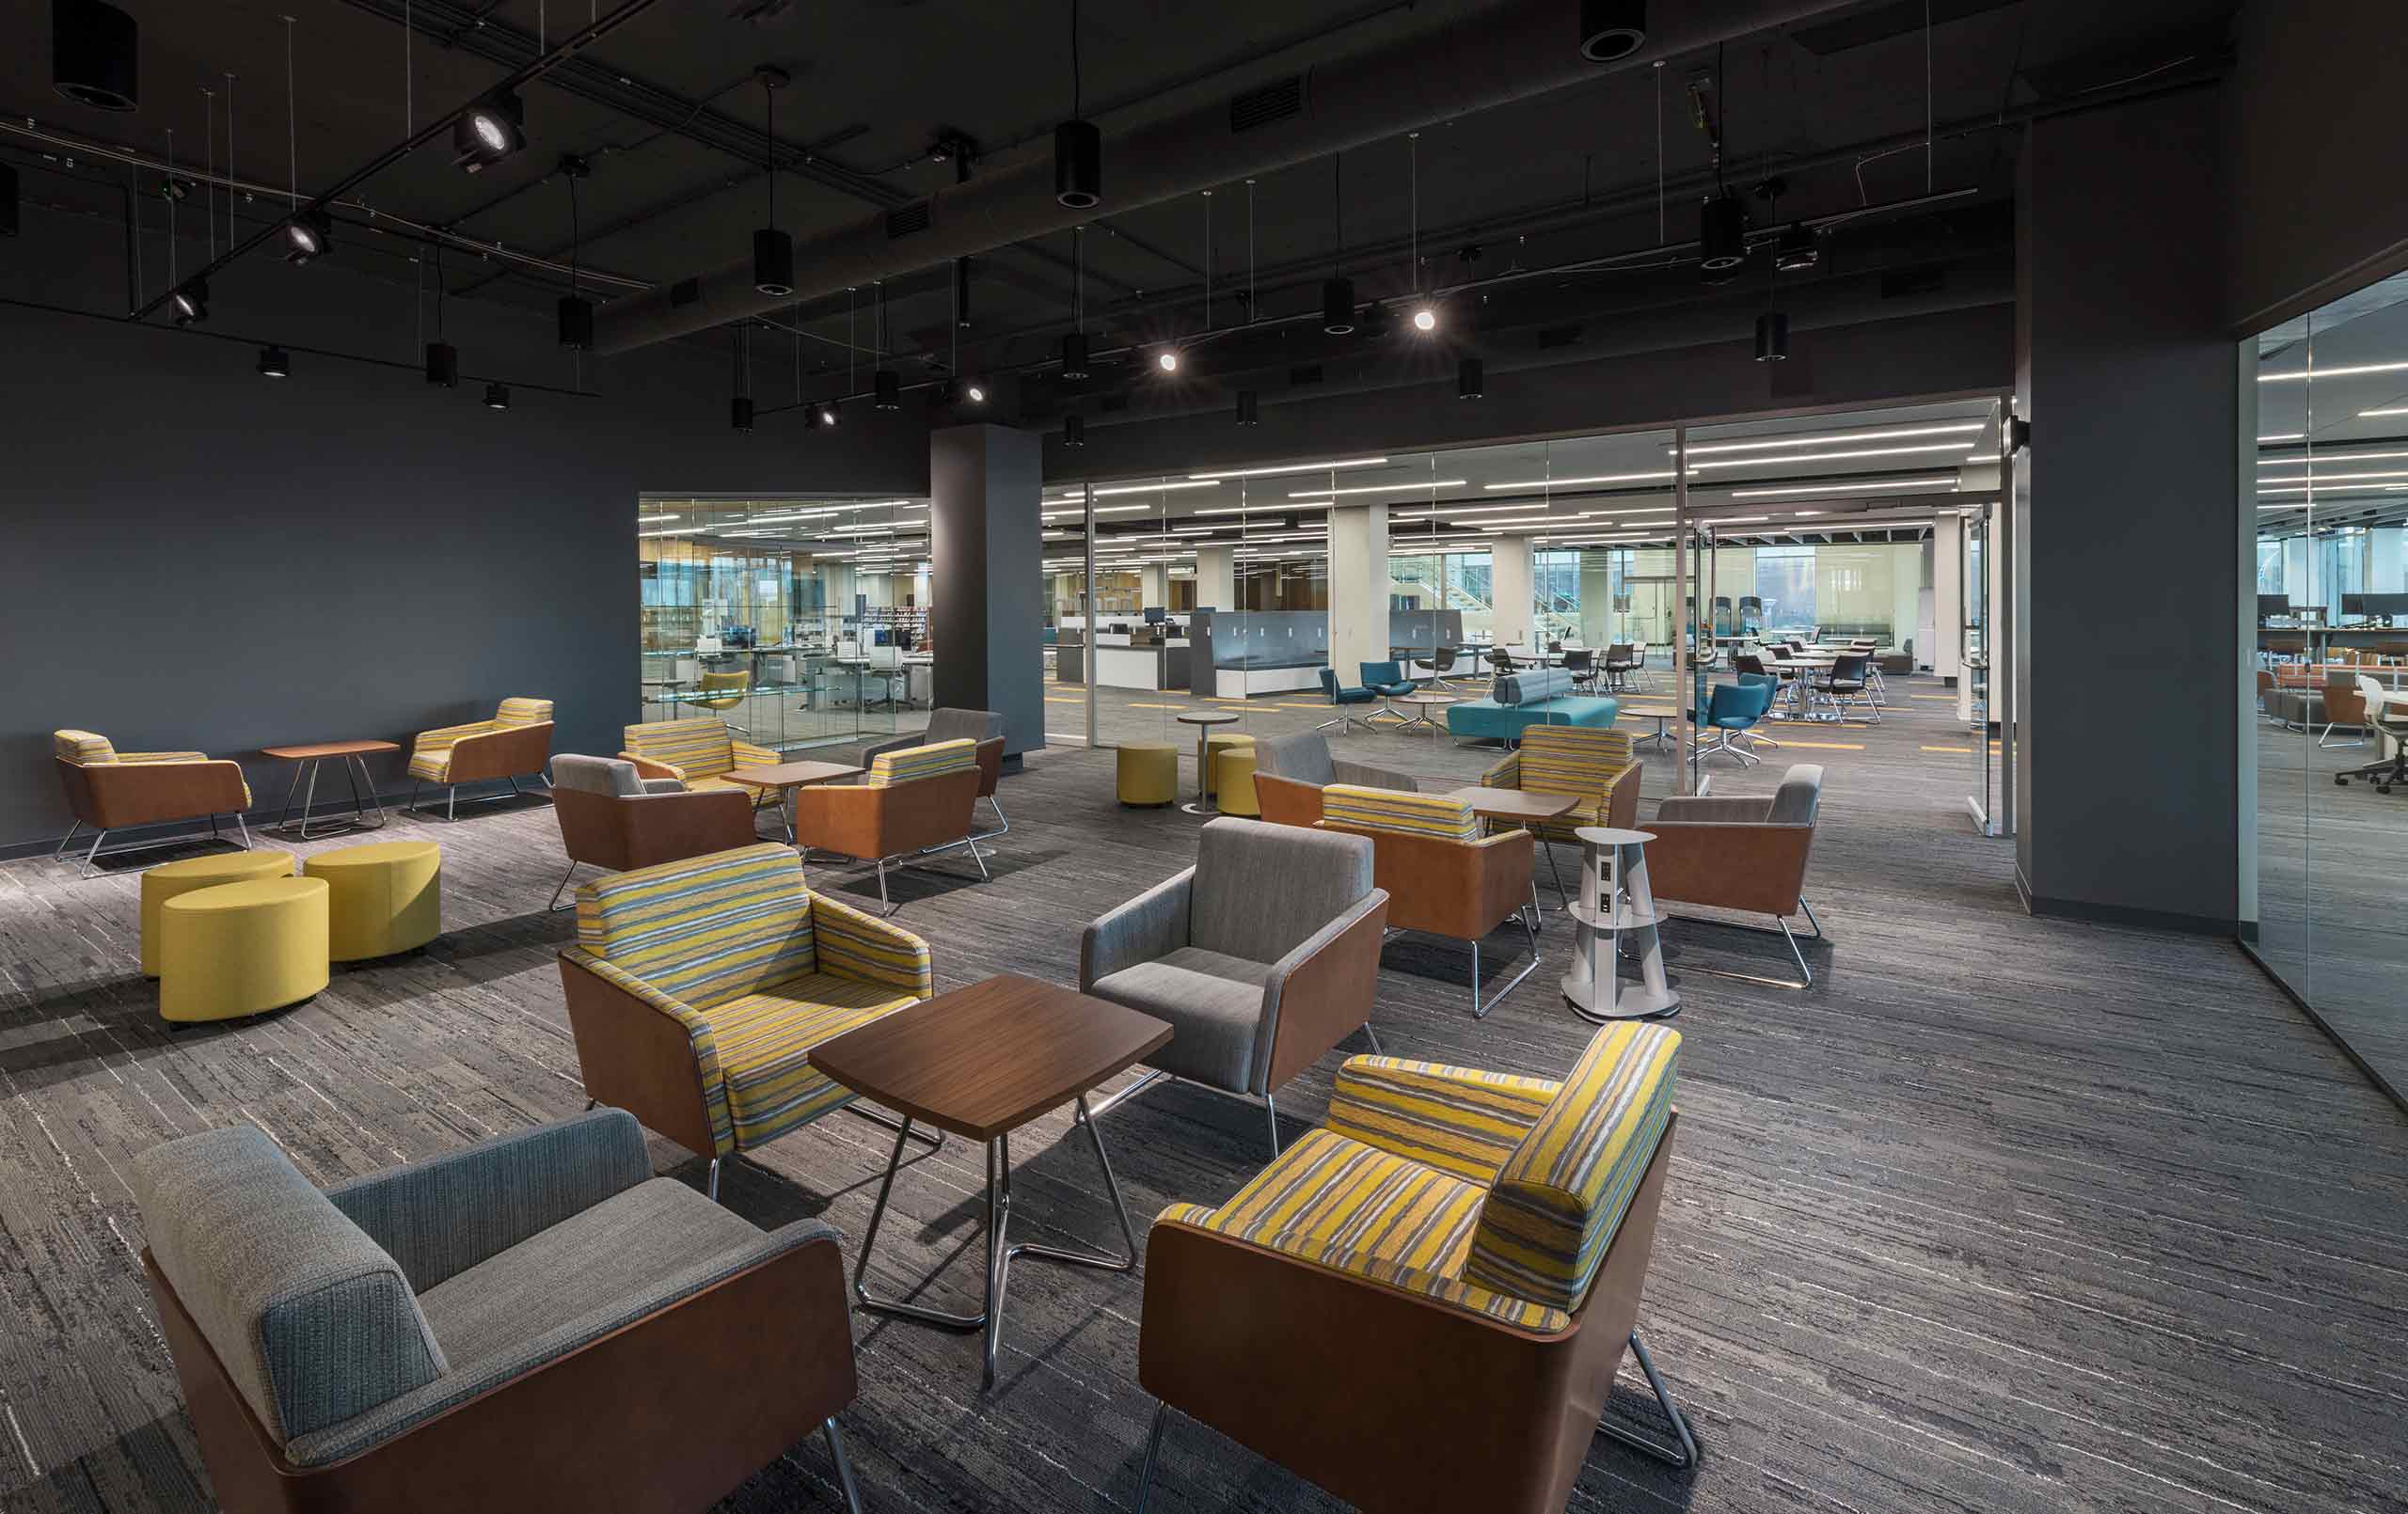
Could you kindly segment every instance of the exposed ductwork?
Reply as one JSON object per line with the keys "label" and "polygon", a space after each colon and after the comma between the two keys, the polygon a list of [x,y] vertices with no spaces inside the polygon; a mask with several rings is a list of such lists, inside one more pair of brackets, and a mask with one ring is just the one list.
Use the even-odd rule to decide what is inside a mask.
{"label": "exposed ductwork", "polygon": [[[1738,0],[1656,7],[1656,28],[1638,51],[1608,64],[1591,62],[1580,52],[1578,0],[1510,0],[1442,27],[1323,64],[1105,140],[1105,213],[1118,213],[1306,162],[1442,121],[1846,8],[1834,0]],[[1097,218],[1098,212],[1067,210],[1054,199],[1050,154],[934,191],[925,201],[863,217],[796,242],[797,291],[774,300],[757,293],[749,257],[610,305],[598,313],[595,351],[608,355],[789,307],[795,303],[1053,233]]]}

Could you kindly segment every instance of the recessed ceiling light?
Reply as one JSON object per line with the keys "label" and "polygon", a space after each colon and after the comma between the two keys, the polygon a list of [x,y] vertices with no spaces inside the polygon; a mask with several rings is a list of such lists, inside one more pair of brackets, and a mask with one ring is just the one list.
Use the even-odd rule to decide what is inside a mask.
{"label": "recessed ceiling light", "polygon": [[1291,492],[1289,497],[1292,499],[1312,498],[1325,498],[1329,497],[1406,492],[1420,490],[1465,486],[1467,481],[1460,479],[1428,481],[1396,484],[1320,489]]}
{"label": "recessed ceiling light", "polygon": [[[1687,446],[1686,454],[1693,459],[1701,455],[1887,440],[1929,435],[1956,434],[1983,430],[1986,421],[1967,421],[1930,425],[1892,427],[1839,433],[1825,433],[1741,441],[1696,443]],[[1674,450],[1675,444],[1666,443],[1666,450]]]}
{"label": "recessed ceiling light", "polygon": [[1658,472],[1649,472],[1556,479],[1542,479],[1483,484],[1482,488],[1487,491],[1522,490],[1560,488],[1597,484],[1672,481],[1676,475],[1670,469]]}
{"label": "recessed ceiling light", "polygon": [[1426,305],[1415,310],[1411,321],[1417,330],[1425,333],[1434,331],[1437,322],[1434,309]]}
{"label": "recessed ceiling light", "polygon": [[1164,373],[1176,372],[1180,365],[1180,354],[1174,349],[1165,349],[1157,355],[1156,365]]}
{"label": "recessed ceiling light", "polygon": [[1200,481],[1217,481],[1226,479],[1272,476],[1324,470],[1343,469],[1386,465],[1389,460],[1386,455],[1341,460],[1190,474],[1189,478]]}
{"label": "recessed ceiling light", "polygon": [[[2282,433],[2258,435],[2257,440],[2260,445],[2301,440],[2305,438],[2305,433]],[[2408,414],[2408,405],[2393,410],[2371,410],[2359,412],[2361,416],[2370,416],[2391,414]]]}
{"label": "recessed ceiling light", "polygon": [[1975,444],[1969,442],[1951,442],[1771,456],[1710,458],[1704,461],[1690,460],[1692,471],[1737,466],[1775,466],[1889,456],[1950,451],[1969,452]]}
{"label": "recessed ceiling light", "polygon": [[1887,480],[1821,485],[1801,485],[1732,490],[1731,498],[1767,497],[1833,494],[1852,494],[1874,490],[1906,489],[1952,490],[1956,488],[1959,481],[1951,475],[1900,480]]}

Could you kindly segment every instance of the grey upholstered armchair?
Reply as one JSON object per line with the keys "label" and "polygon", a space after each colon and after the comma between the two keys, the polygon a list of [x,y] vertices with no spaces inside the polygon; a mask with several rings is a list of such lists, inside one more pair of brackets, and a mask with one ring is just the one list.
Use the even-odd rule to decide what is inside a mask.
{"label": "grey upholstered armchair", "polygon": [[[863,747],[860,763],[865,770],[879,755],[954,740],[966,740],[983,744],[1006,734],[1005,717],[995,712],[944,707],[931,710],[926,732]],[[983,857],[995,855],[991,849],[979,846],[981,842],[1001,837],[1009,831],[1009,823],[997,796],[1002,748],[987,748],[980,752],[981,780],[977,796],[985,799],[993,811],[997,823],[995,828],[973,833],[966,842],[974,854]],[[929,852],[951,851],[963,844],[956,843],[925,849]]]}
{"label": "grey upholstered armchair", "polygon": [[677,1180],[652,1178],[642,1129],[629,1113],[607,1110],[496,1138],[465,1150],[320,1191],[252,1125],[218,1128],[146,1151],[133,1165],[150,1287],[219,1503],[245,1511],[565,1508],[658,1511],[705,1507],[823,1427],[849,1507],[860,1510],[833,1414],[856,1395],[853,1349],[837,1238],[825,1224],[802,1220],[766,1234]]}
{"label": "grey upholstered armchair", "polygon": [[1224,817],[1202,828],[1196,864],[1088,925],[1081,941],[1081,991],[1158,1017],[1174,1026],[1173,1038],[1148,1060],[1149,1073],[1094,1108],[1097,1114],[1165,1077],[1175,1077],[1263,1104],[1275,1157],[1279,1150],[1275,1090],[1359,1028],[1378,1049],[1370,1023],[1389,895],[1373,885],[1373,848],[1365,838]]}
{"label": "grey upholstered armchair", "polygon": [[1256,792],[1264,820],[1291,826],[1311,827],[1322,819],[1320,790],[1335,782],[1405,792],[1418,792],[1418,782],[1409,775],[1332,756],[1326,738],[1316,732],[1308,732],[1257,743]]}

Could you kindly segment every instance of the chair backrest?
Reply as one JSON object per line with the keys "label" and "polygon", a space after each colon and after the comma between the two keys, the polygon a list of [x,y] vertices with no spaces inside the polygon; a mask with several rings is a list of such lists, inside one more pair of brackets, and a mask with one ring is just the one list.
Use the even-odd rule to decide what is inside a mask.
{"label": "chair backrest", "polygon": [[1566,671],[1585,671],[1591,668],[1592,661],[1592,654],[1589,650],[1576,648],[1564,652],[1563,656],[1563,667]]}
{"label": "chair backrest", "polygon": [[977,742],[966,738],[938,742],[883,753],[875,757],[862,781],[864,786],[876,788],[892,787],[977,766]]}
{"label": "chair backrest", "polygon": [[1817,818],[1824,768],[1819,765],[1800,764],[1787,769],[1770,802],[1766,817],[1767,823],[1788,825],[1814,825]]}
{"label": "chair backrest", "polygon": [[552,758],[551,785],[556,789],[624,797],[639,796],[644,792],[642,778],[633,764],[621,760],[578,754],[561,753]]}
{"label": "chair backrest", "polygon": [[578,945],[695,1009],[709,1008],[815,970],[816,945],[800,855],[790,846],[771,842],[629,871],[587,882],[577,891]]}
{"label": "chair backrest", "polygon": [[631,725],[625,727],[626,749],[639,756],[678,767],[690,778],[710,777],[725,772],[735,766],[731,734],[724,722],[713,715]]}
{"label": "chair backrest", "polygon": [[500,700],[494,723],[499,728],[520,727],[550,721],[555,718],[553,701],[525,697],[513,697]]}
{"label": "chair backrest", "polygon": [[118,756],[109,739],[96,733],[81,730],[62,729],[54,732],[54,749],[55,757],[83,765],[103,765],[115,764]]}
{"label": "chair backrest", "polygon": [[1623,731],[1564,725],[1533,726],[1523,733],[1519,766],[1521,789],[1528,792],[1593,796],[1601,793],[1634,762],[1631,733]]}
{"label": "chair backrest", "polygon": [[1369,660],[1358,665],[1358,673],[1363,685],[1372,686],[1396,684],[1405,681],[1402,664],[1393,660],[1374,662]]}
{"label": "chair backrest", "polygon": [[1709,725],[1740,728],[1752,723],[1762,712],[1758,685],[1751,684],[1716,685],[1710,695],[1704,722]]}
{"label": "chair backrest", "polygon": [[1665,1025],[1624,1022],[1597,1032],[1543,1113],[1506,1159],[1483,1202],[1462,1278],[1509,1296],[1569,1310],[1577,1308],[1649,1165],[1671,1115],[1681,1036]]}
{"label": "chair backrest", "polygon": [[1006,734],[1005,718],[999,713],[982,710],[940,707],[931,711],[922,740],[925,745],[966,739],[974,743]]}
{"label": "chair backrest", "polygon": [[1491,649],[1487,654],[1487,660],[1497,671],[1510,673],[1517,664],[1511,654],[1501,649]]}
{"label": "chair backrest", "polygon": [[1831,682],[1861,682],[1864,678],[1869,657],[1860,654],[1840,654],[1834,661],[1830,676]]}
{"label": "chair backrest", "polygon": [[1333,703],[1337,702],[1340,690],[1339,681],[1334,670],[1326,666],[1318,670],[1318,679],[1323,691]]}
{"label": "chair backrest", "polygon": [[1491,699],[1501,705],[1531,703],[1573,693],[1573,683],[1570,673],[1560,668],[1532,668],[1500,676],[1494,683]]}
{"label": "chair backrest", "polygon": [[1326,739],[1317,732],[1307,733],[1258,741],[1256,749],[1258,776],[1270,776],[1323,786],[1335,781],[1335,765]]}
{"label": "chair backrest", "polygon": [[278,1444],[335,1426],[442,1377],[450,1368],[400,1264],[302,1175],[261,1129],[240,1123],[154,1146],[134,1159],[132,1182],[153,1260],[262,1425]]}
{"label": "chair backrest", "polygon": [[2377,679],[2369,675],[2360,674],[2356,676],[2357,692],[2363,704],[2361,718],[2386,729],[2396,728],[2408,718],[2386,702],[2383,686]]}
{"label": "chair backrest", "polygon": [[1442,674],[1451,670],[1455,665],[1457,654],[1455,649],[1450,646],[1440,646],[1435,649],[1433,657],[1433,668],[1435,672]]}
{"label": "chair backrest", "polygon": [[1370,892],[1373,887],[1373,852],[1368,838],[1225,817],[1209,822],[1200,834],[1190,904],[1189,944],[1251,961],[1275,962]]}
{"label": "chair backrest", "polygon": [[1327,826],[1359,829],[1391,831],[1466,843],[1477,839],[1478,822],[1469,804],[1445,794],[1419,794],[1333,782],[1323,789],[1323,821]]}
{"label": "chair backrest", "polygon": [[1775,676],[1767,673],[1762,655],[1758,654],[1733,653],[1732,663],[1735,670],[1744,677],[1748,675]]}
{"label": "chair backrest", "polygon": [[697,698],[694,702],[699,707],[715,710],[729,709],[739,703],[750,686],[752,676],[750,670],[703,672],[700,683],[701,693],[712,697]]}

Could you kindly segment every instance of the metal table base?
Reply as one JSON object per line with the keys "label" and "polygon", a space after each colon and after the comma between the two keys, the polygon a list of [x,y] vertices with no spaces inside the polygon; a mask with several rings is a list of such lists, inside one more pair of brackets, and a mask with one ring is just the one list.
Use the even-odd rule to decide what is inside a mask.
{"label": "metal table base", "polygon": [[[349,818],[325,821],[315,835],[340,834],[354,830],[383,828],[388,816],[374,796],[374,779],[368,774],[362,754],[351,753],[341,758],[354,796],[354,809]],[[271,828],[294,831],[300,840],[313,839],[310,824],[318,769],[325,758],[307,758],[296,769],[277,823]],[[303,797],[299,821],[289,820],[294,791],[300,787],[306,766],[308,786]],[[372,808],[377,817],[372,825],[367,821],[367,812]],[[365,797],[360,784],[363,778],[366,781]]]}

